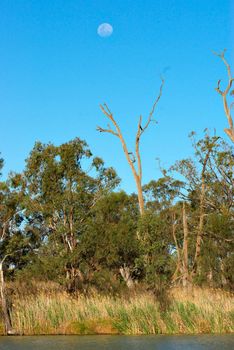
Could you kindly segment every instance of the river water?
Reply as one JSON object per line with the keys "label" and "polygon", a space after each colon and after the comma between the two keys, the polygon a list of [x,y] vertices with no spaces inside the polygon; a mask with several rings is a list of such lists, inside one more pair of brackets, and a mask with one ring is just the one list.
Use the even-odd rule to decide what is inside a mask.
{"label": "river water", "polygon": [[138,350],[175,350],[185,349],[188,350],[196,350],[200,349],[213,350],[217,350],[234,349],[234,335],[210,335],[186,336],[182,335],[174,336],[156,335],[158,336],[36,336],[30,337],[0,337],[0,350],[108,350],[129,350],[133,349]]}

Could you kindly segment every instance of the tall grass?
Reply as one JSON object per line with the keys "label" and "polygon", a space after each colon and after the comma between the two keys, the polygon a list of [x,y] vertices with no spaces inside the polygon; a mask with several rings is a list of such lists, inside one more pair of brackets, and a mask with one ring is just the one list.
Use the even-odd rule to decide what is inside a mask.
{"label": "tall grass", "polygon": [[13,328],[20,334],[30,335],[39,334],[158,334],[162,333],[167,334],[188,333],[192,334],[197,333],[218,333],[233,332],[234,326],[233,295],[220,291],[199,289],[197,288],[190,292],[183,291],[182,289],[173,289],[170,296],[172,301],[166,310],[161,310],[157,301],[152,295],[148,294],[135,295],[130,298],[94,295],[91,297],[80,296],[76,298],[70,296],[63,292],[49,293],[43,292],[35,296],[29,297],[17,297],[14,301],[12,313]]}

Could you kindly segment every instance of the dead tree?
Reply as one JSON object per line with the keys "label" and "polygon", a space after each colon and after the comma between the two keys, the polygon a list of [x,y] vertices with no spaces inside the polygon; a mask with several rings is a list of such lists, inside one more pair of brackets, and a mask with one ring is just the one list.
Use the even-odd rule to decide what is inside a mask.
{"label": "dead tree", "polygon": [[183,243],[183,281],[183,287],[187,287],[189,280],[189,275],[188,256],[188,235],[189,235],[187,218],[185,201],[184,203],[183,201],[182,215],[183,223],[183,232],[184,236]]}
{"label": "dead tree", "polygon": [[172,234],[174,241],[176,249],[177,257],[177,262],[175,271],[172,277],[172,281],[173,283],[177,280],[179,280],[181,276],[180,275],[182,271],[182,265],[181,250],[178,243],[176,235],[177,222],[175,213],[173,213],[172,218]]}
{"label": "dead tree", "polygon": [[197,235],[195,253],[193,267],[193,273],[195,274],[198,268],[200,255],[201,255],[201,246],[202,240],[204,233],[204,220],[205,214],[206,186],[206,169],[209,158],[212,151],[212,147],[208,147],[202,166],[201,179],[201,185],[200,200],[199,207],[200,205],[199,212],[199,223]]}
{"label": "dead tree", "polygon": [[226,88],[222,91],[220,87],[221,80],[218,80],[217,86],[215,89],[222,97],[224,109],[228,122],[229,126],[229,128],[225,128],[224,130],[227,135],[234,144],[234,128],[233,121],[231,113],[231,110],[234,104],[234,103],[231,103],[229,107],[227,99],[228,95],[228,94],[233,95],[234,95],[234,90],[231,90],[234,79],[232,76],[231,71],[230,65],[228,63],[225,58],[225,51],[227,50],[225,50],[219,54],[215,53],[217,56],[221,58],[226,67],[228,76],[228,82]]}
{"label": "dead tree", "polygon": [[134,282],[131,275],[130,269],[125,263],[123,267],[122,265],[119,270],[120,273],[127,286],[129,289],[133,289],[134,287]]}
{"label": "dead tree", "polygon": [[[4,271],[4,264],[7,258],[13,254],[5,254],[2,258],[0,255],[0,297],[1,311],[5,329],[5,333],[8,335],[12,335],[16,333],[15,332],[12,326],[10,310],[7,295],[5,282]],[[11,214],[10,216],[6,218],[4,222],[0,224],[0,244],[4,241],[7,235],[7,231],[9,228],[10,222],[12,218]],[[18,250],[17,249],[14,253],[18,252]]]}
{"label": "dead tree", "polygon": [[14,334],[14,329],[13,331],[12,324],[9,309],[8,303],[7,301],[5,284],[3,266],[3,264],[8,255],[5,255],[3,259],[0,262],[0,297],[1,303],[2,313],[5,329],[5,333],[8,335]]}
{"label": "dead tree", "polygon": [[182,284],[184,288],[187,288],[191,283],[191,277],[189,272],[188,253],[188,238],[189,234],[187,218],[186,207],[185,203],[183,200],[182,211],[182,216],[183,238],[183,245],[180,249],[176,235],[176,230],[177,222],[175,214],[173,214],[172,234],[174,241],[176,249],[177,255],[177,266],[172,278],[172,282],[175,283],[175,281],[181,281],[182,279]]}
{"label": "dead tree", "polygon": [[152,109],[149,114],[146,124],[142,127],[142,117],[140,114],[135,140],[135,152],[130,152],[128,148],[120,128],[114,117],[107,104],[100,105],[101,110],[106,117],[110,120],[112,125],[108,124],[108,128],[104,129],[98,126],[97,129],[100,132],[104,132],[109,133],[119,138],[126,158],[131,170],[136,184],[138,196],[138,200],[140,212],[142,216],[144,213],[144,201],[142,187],[142,164],[140,150],[140,141],[141,137],[148,127],[151,122],[155,121],[153,118],[156,107],[161,97],[164,83],[163,78],[161,84],[159,93],[153,105]]}

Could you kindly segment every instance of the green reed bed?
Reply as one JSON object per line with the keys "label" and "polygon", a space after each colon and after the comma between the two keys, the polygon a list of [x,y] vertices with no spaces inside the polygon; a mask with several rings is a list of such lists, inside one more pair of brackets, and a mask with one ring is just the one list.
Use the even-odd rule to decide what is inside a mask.
{"label": "green reed bed", "polygon": [[199,296],[183,295],[183,291],[178,296],[178,290],[176,295],[171,295],[171,302],[166,309],[161,309],[157,301],[150,295],[137,295],[129,299],[109,297],[96,295],[92,297],[86,298],[82,296],[73,298],[64,293],[54,294],[49,295],[43,294],[36,296],[23,299],[19,298],[13,302],[12,317],[13,325],[17,333],[26,335],[43,334],[163,334],[171,334],[222,333],[233,332],[234,326],[233,297],[229,296],[224,297],[218,296],[214,297],[204,294]]}

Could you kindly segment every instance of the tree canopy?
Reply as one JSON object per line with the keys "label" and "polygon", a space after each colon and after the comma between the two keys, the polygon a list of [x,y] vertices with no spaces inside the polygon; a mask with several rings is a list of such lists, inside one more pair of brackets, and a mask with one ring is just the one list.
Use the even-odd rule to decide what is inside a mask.
{"label": "tree canopy", "polygon": [[[232,147],[219,137],[206,134],[202,140],[196,140],[196,135],[192,132],[191,137],[194,148],[194,155],[190,158],[179,160],[168,169],[162,169],[162,178],[153,179],[142,187],[145,205],[144,215],[140,214],[137,194],[128,194],[118,189],[120,181],[114,169],[106,167],[102,159],[93,155],[86,142],[77,138],[59,146],[37,142],[27,158],[24,171],[18,174],[10,173],[6,180],[0,182],[0,234],[0,257],[4,264],[7,279],[19,280],[32,279],[47,281],[55,281],[63,285],[70,291],[79,290],[85,292],[93,289],[116,292],[123,288],[133,288],[141,284],[156,291],[159,286],[201,284],[231,289],[233,284],[233,256],[232,252],[234,224],[233,208],[234,189],[233,174],[234,160]],[[1,170],[4,163],[1,158],[0,163]]]}

